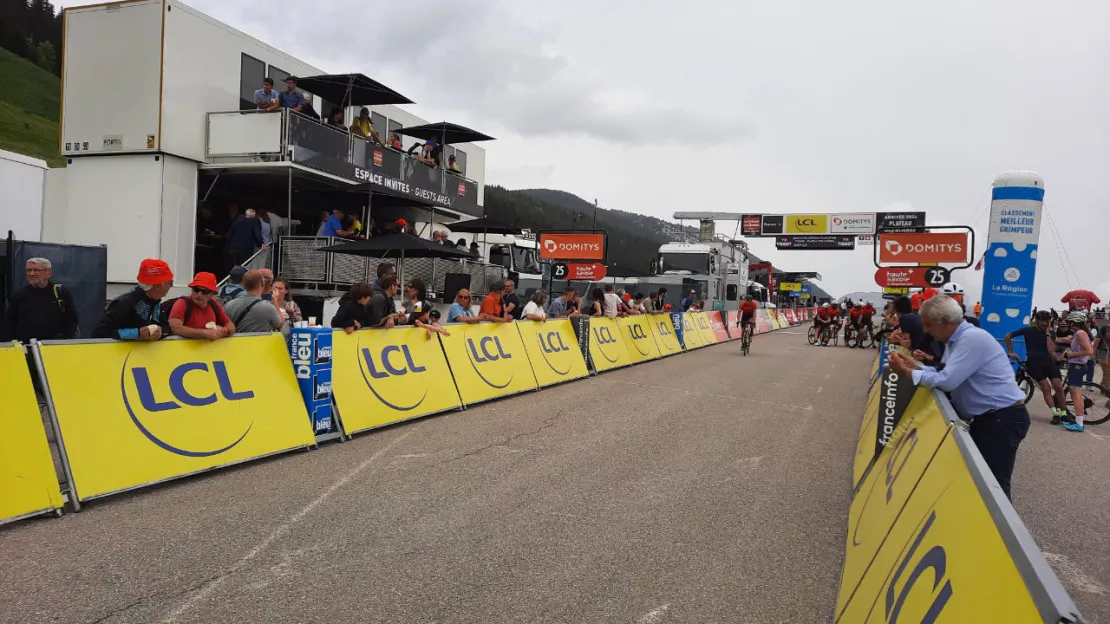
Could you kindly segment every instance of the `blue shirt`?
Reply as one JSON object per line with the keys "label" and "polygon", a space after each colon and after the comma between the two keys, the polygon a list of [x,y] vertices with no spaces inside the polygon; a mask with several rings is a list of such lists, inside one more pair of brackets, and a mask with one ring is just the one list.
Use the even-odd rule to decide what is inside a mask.
{"label": "blue shirt", "polygon": [[551,317],[564,317],[568,316],[568,311],[566,301],[561,297],[556,297],[548,306],[547,314]]}
{"label": "blue shirt", "polygon": [[277,91],[273,89],[267,94],[264,88],[254,91],[254,104],[261,106],[268,106],[275,100],[280,99]]}
{"label": "blue shirt", "polygon": [[282,107],[290,109],[305,105],[305,100],[303,94],[298,91],[295,91],[291,93],[287,90],[282,90],[279,94],[278,98]]}
{"label": "blue shirt", "polygon": [[944,367],[939,373],[934,367],[924,366],[911,372],[913,383],[950,393],[953,405],[957,412],[965,418],[980,416],[991,410],[1000,409],[1024,401],[1025,395],[1017,386],[1013,369],[1004,348],[986,331],[962,321],[947,343],[942,360]]}
{"label": "blue shirt", "polygon": [[467,317],[472,317],[476,315],[467,307],[462,306],[459,302],[454,302],[450,308],[447,317],[447,322],[453,322],[458,317],[462,316]]}
{"label": "blue shirt", "polygon": [[333,215],[328,217],[327,221],[325,223],[322,235],[326,237],[333,237],[338,236],[337,232],[343,229],[342,223],[339,217]]}

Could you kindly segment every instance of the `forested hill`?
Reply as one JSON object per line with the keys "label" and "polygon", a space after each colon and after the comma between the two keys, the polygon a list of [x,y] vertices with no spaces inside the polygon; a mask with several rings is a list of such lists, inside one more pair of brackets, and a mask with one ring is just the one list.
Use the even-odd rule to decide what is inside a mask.
{"label": "forested hill", "polygon": [[[535,231],[543,229],[590,229],[594,222],[594,204],[570,193],[558,190],[544,189],[509,190],[498,186],[486,185],[485,190],[485,209],[488,217]],[[651,261],[661,244],[674,240],[679,230],[677,225],[656,218],[628,212],[597,208],[596,229],[607,231],[608,239],[608,263],[609,267],[625,268],[644,273],[649,271]]]}

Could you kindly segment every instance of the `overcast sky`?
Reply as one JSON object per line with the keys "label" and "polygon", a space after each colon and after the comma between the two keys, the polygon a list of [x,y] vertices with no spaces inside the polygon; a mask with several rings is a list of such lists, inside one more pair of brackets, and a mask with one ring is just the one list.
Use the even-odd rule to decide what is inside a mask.
{"label": "overcast sky", "polygon": [[[566,190],[606,207],[668,218],[678,209],[757,213],[922,210],[931,224],[971,224],[985,234],[990,183],[1004,169],[1031,169],[1045,177],[1047,210],[1053,214],[1071,265],[1059,253],[1047,221],[1042,229],[1035,301],[1045,307],[1072,286],[1091,288],[1110,301],[1110,36],[1110,2],[1019,0],[908,3],[879,1],[823,2],[683,1],[443,2],[267,1],[192,0],[191,5],[328,71],[361,71],[418,101],[408,108],[428,120],[450,119],[499,137],[487,146],[487,182],[512,188],[545,187]],[[832,293],[875,289],[870,247],[855,251],[803,252],[774,251],[772,239],[752,240],[752,249],[788,270],[818,270]],[[979,296],[981,274],[969,271],[955,274],[973,301]],[[719,223],[718,230],[731,233],[734,223]]]}

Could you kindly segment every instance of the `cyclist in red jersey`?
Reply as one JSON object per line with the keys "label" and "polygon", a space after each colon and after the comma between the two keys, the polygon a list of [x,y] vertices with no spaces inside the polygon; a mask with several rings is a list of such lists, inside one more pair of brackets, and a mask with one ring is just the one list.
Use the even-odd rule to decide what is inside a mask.
{"label": "cyclist in red jersey", "polygon": [[745,325],[751,325],[752,340],[754,338],[756,327],[756,312],[758,305],[753,299],[751,294],[746,294],[743,302],[740,303],[739,308],[741,315],[741,319],[740,324],[742,330]]}
{"label": "cyclist in red jersey", "polygon": [[828,327],[832,323],[833,317],[833,311],[828,303],[823,303],[814,316],[814,322],[815,334],[818,340],[819,340],[824,327]]}
{"label": "cyclist in red jersey", "polygon": [[873,327],[872,318],[876,311],[875,307],[869,302],[864,302],[861,309],[861,324],[864,326],[871,326]]}

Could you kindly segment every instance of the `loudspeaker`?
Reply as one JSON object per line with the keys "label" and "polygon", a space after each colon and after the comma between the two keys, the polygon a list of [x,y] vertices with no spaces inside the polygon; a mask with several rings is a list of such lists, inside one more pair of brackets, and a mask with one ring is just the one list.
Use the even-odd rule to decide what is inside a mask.
{"label": "loudspeaker", "polygon": [[445,273],[444,290],[442,296],[442,303],[453,303],[459,290],[464,289],[470,289],[471,275],[466,273]]}

